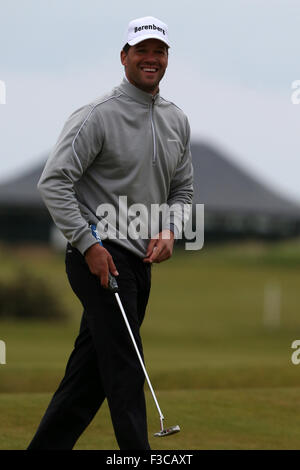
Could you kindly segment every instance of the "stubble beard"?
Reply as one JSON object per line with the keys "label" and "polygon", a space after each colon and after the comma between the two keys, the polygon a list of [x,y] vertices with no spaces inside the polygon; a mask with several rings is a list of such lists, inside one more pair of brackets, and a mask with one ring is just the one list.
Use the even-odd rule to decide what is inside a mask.
{"label": "stubble beard", "polygon": [[135,79],[133,78],[132,80],[135,86],[148,93],[152,93],[151,94],[157,89],[158,89],[160,81],[161,81],[164,75],[164,72],[163,74],[159,76],[159,77],[155,82],[151,84],[147,84],[147,82],[142,80],[142,77],[140,80],[138,76],[137,79]]}

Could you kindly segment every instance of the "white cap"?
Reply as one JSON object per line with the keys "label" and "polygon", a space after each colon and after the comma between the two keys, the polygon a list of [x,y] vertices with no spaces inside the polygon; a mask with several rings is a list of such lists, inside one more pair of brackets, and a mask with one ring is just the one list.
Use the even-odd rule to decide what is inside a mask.
{"label": "white cap", "polygon": [[150,16],[146,16],[148,17],[144,17],[132,20],[128,25],[128,27],[125,38],[125,44],[127,43],[131,46],[135,45],[140,42],[149,39],[154,38],[160,40],[170,47],[168,36],[168,26],[157,18]]}

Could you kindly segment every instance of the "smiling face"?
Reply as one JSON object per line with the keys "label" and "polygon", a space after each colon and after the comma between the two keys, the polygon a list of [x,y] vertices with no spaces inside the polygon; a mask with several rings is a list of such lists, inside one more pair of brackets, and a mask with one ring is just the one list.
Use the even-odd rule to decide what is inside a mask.
{"label": "smiling face", "polygon": [[158,91],[160,81],[163,77],[168,64],[168,57],[167,46],[161,41],[157,39],[147,39],[129,48],[128,52],[121,50],[121,61],[125,68],[125,72],[129,82],[142,90],[155,95]]}

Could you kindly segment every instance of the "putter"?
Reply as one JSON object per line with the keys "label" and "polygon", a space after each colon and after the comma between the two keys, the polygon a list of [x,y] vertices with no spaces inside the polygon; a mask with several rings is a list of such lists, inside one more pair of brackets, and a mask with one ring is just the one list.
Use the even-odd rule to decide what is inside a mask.
{"label": "putter", "polygon": [[[177,425],[164,429],[164,423],[163,425],[164,418],[152,386],[148,375],[141,356],[135,340],[130,326],[122,304],[118,292],[118,285],[116,280],[114,276],[113,277],[109,271],[109,276],[108,289],[114,294],[126,325],[134,346],[139,360],[145,376],[152,395],[159,414],[161,430],[153,435],[156,437],[164,437],[176,433],[180,431],[179,425]],[[93,235],[101,246],[103,246],[101,239],[97,231],[96,225],[91,225],[90,227]]]}

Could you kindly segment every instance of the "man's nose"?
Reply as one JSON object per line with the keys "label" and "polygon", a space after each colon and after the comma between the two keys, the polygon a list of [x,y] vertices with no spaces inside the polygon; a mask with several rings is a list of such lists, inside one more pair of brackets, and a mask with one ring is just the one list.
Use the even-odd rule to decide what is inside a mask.
{"label": "man's nose", "polygon": [[144,60],[148,62],[153,62],[153,63],[157,61],[157,58],[155,53],[153,52],[150,52],[146,53]]}

